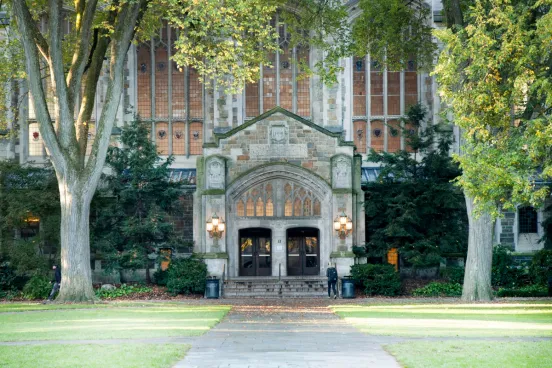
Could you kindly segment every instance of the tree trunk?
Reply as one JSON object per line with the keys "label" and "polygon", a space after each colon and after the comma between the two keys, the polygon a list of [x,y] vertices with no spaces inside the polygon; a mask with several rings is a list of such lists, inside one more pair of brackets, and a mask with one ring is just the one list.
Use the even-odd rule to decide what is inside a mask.
{"label": "tree trunk", "polygon": [[61,228],[60,232],[61,250],[61,264],[62,280],[60,293],[56,302],[92,302],[96,299],[92,284],[90,257],[89,218],[91,197],[96,186],[91,183],[83,180],[58,175],[61,210]]}
{"label": "tree trunk", "polygon": [[490,214],[485,212],[476,217],[474,213],[474,198],[465,193],[466,204],[469,223],[469,229],[468,250],[462,296],[462,300],[467,301],[490,301],[492,297],[491,280],[492,257],[493,245],[492,239],[493,223]]}

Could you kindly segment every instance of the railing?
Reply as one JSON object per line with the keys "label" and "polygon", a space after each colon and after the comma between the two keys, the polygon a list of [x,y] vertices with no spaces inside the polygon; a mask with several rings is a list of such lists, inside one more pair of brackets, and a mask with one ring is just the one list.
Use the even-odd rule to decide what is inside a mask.
{"label": "railing", "polygon": [[281,263],[279,263],[279,273],[278,271],[279,275],[279,281],[281,281]]}
{"label": "railing", "polygon": [[221,280],[220,285],[220,296],[222,299],[223,295],[224,282],[226,278],[225,272],[226,264],[223,264],[223,268]]}

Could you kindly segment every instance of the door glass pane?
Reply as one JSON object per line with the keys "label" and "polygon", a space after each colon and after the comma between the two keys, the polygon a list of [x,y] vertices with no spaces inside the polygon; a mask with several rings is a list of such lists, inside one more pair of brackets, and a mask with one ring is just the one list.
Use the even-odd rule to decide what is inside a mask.
{"label": "door glass pane", "polygon": [[288,238],[287,246],[289,255],[296,254],[298,255],[300,251],[300,238]]}
{"label": "door glass pane", "polygon": [[270,242],[270,238],[258,238],[259,249],[258,251],[259,255],[270,255],[270,249],[271,245]]}
{"label": "door glass pane", "polygon": [[269,255],[259,255],[258,260],[258,267],[261,268],[271,268],[271,256]]}
{"label": "door glass pane", "polygon": [[300,269],[301,267],[301,256],[300,258],[299,254],[288,254],[287,262],[288,264],[287,265],[288,269],[291,268],[296,268]]}
{"label": "door glass pane", "polygon": [[253,239],[249,237],[245,238],[241,238],[241,248],[240,248],[242,256],[243,255],[252,255],[253,253]]}
{"label": "door glass pane", "polygon": [[241,262],[242,263],[241,266],[243,269],[248,269],[253,268],[253,256],[251,255],[242,255]]}
{"label": "door glass pane", "polygon": [[318,267],[318,259],[317,255],[307,255],[306,258],[306,267],[309,268],[314,267]]}
{"label": "door glass pane", "polygon": [[305,240],[305,253],[308,254],[312,254],[317,255],[318,241],[317,237],[306,237]]}

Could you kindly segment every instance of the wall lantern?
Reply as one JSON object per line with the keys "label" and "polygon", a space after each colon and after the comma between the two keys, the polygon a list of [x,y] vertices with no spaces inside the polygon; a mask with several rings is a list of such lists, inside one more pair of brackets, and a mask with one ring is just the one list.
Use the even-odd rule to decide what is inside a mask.
{"label": "wall lantern", "polygon": [[352,221],[343,211],[342,214],[337,217],[334,221],[334,229],[338,234],[341,239],[345,239],[351,232],[353,226]]}
{"label": "wall lantern", "polygon": [[215,212],[211,218],[206,224],[206,229],[209,234],[210,237],[213,238],[218,239],[222,237],[222,233],[223,233],[225,229],[225,225],[224,221],[217,216]]}

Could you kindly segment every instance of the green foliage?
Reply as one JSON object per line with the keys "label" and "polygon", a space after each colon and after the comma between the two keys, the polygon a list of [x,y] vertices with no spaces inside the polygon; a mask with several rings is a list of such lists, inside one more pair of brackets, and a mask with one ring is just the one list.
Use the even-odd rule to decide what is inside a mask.
{"label": "green foliage", "polygon": [[5,292],[5,293],[17,290],[21,290],[25,284],[28,280],[28,277],[18,275],[9,262],[0,260],[0,292]]}
{"label": "green foliage", "polygon": [[171,262],[167,271],[168,272],[167,281],[167,290],[174,295],[179,294],[200,294],[204,293],[207,274],[207,266],[203,261],[192,258],[184,258],[182,259],[176,259]]}
{"label": "green foliage", "polygon": [[436,46],[432,39],[432,33],[430,7],[425,6],[425,2],[418,0],[409,1],[399,0],[359,0],[359,6],[362,11],[355,20],[353,28],[353,36],[356,55],[361,56],[370,54],[370,58],[381,66],[386,65],[391,70],[407,70],[409,61],[415,61],[419,67],[428,69],[432,66],[436,50]]}
{"label": "green foliage", "polygon": [[413,296],[424,297],[454,297],[462,295],[462,283],[452,283],[432,282],[425,286],[414,290],[412,293]]}
{"label": "green foliage", "polygon": [[96,296],[102,299],[112,299],[120,297],[125,297],[137,294],[148,293],[152,292],[153,289],[149,287],[138,285],[133,285],[123,284],[118,288],[110,290],[104,289],[96,289]]}
{"label": "green foliage", "polygon": [[36,274],[46,275],[49,271],[48,259],[40,252],[38,239],[32,238],[29,241],[23,239],[15,240],[11,245],[7,247],[7,255],[10,261],[10,263],[17,275],[26,276]]}
{"label": "green foliage", "polygon": [[552,277],[552,249],[544,249],[534,253],[531,264],[529,268],[529,272],[531,280],[537,284],[542,285],[546,285],[548,281],[548,278]]}
{"label": "green foliage", "polygon": [[529,283],[529,275],[525,267],[515,265],[511,252],[508,248],[500,245],[494,247],[493,252],[492,270],[491,279],[492,285],[495,287],[513,287],[523,285]]}
{"label": "green foliage", "polygon": [[111,169],[111,174],[105,178],[106,186],[96,194],[93,205],[93,211],[95,218],[92,223],[93,247],[102,252],[106,261],[106,269],[133,269],[146,268],[149,263],[149,254],[155,252],[159,246],[166,246],[176,238],[171,219],[171,212],[179,197],[179,183],[169,181],[171,157],[163,161],[158,154],[155,146],[148,137],[149,125],[136,120],[122,130],[121,141],[124,148],[110,147],[106,163]]}
{"label": "green foliage", "polygon": [[544,297],[548,296],[548,291],[547,287],[540,285],[529,285],[525,286],[508,288],[501,288],[497,291],[496,295],[499,297]]}
{"label": "green foliage", "polygon": [[161,286],[165,286],[167,285],[168,275],[168,271],[166,270],[164,271],[159,268],[158,268],[156,272],[154,274],[154,281],[157,285]]}
{"label": "green foliage", "polygon": [[30,300],[37,299],[44,299],[48,297],[52,289],[52,285],[48,277],[41,275],[35,275],[26,283],[23,289],[23,297]]}
{"label": "green foliage", "polygon": [[[404,130],[408,145],[416,153],[412,154],[405,150],[394,153],[380,153],[372,151],[367,160],[383,165],[377,182],[368,183],[365,190],[366,196],[366,227],[371,230],[367,233],[367,252],[372,257],[383,257],[390,248],[398,248],[403,259],[415,267],[426,267],[439,264],[442,253],[466,253],[468,226],[464,199],[460,190],[451,184],[451,180],[457,178],[460,172],[449,156],[449,150],[453,139],[449,133],[436,131],[441,127],[431,126],[417,134]],[[409,110],[404,123],[420,130],[426,112],[421,105],[414,105]],[[421,160],[418,154],[423,154]]]}
{"label": "green foliage", "polygon": [[394,296],[399,294],[401,287],[400,277],[392,265],[362,264],[359,264],[351,266],[351,276],[355,282],[356,285],[363,286],[366,295],[373,295]]}
{"label": "green foliage", "polygon": [[549,181],[552,176],[552,163],[549,148],[552,144],[551,104],[552,100],[550,89],[552,78],[550,67],[552,54],[549,42],[552,31],[552,9],[549,1],[486,0],[473,2],[471,6],[465,10],[464,27],[440,30],[435,33],[444,46],[435,71],[438,81],[441,95],[449,108],[446,112],[453,117],[463,133],[463,153],[456,158],[464,172],[458,182],[469,195],[473,196],[480,211],[486,211],[498,217],[501,210],[513,210],[517,205],[528,203],[538,207],[549,195],[549,187],[534,185],[536,180]]}
{"label": "green foliage", "polygon": [[463,267],[447,267],[445,268],[440,270],[441,276],[449,282],[447,283],[456,284],[460,284],[462,285],[464,280],[465,268]]}

